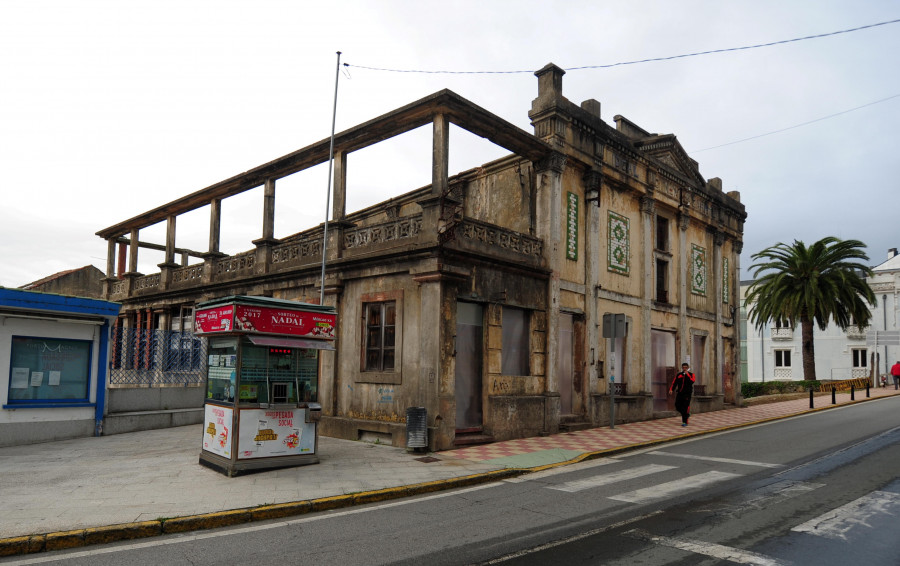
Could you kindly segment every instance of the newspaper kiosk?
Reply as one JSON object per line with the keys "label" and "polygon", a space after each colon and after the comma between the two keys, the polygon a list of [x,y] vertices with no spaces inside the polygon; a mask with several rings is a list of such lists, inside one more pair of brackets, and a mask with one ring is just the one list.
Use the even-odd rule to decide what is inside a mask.
{"label": "newspaper kiosk", "polygon": [[231,296],[199,304],[195,312],[195,332],[208,338],[207,391],[200,463],[231,476],[247,471],[318,463],[318,424],[322,408],[318,403],[319,355],[322,350],[333,350],[336,315],[335,308],[263,297]]}

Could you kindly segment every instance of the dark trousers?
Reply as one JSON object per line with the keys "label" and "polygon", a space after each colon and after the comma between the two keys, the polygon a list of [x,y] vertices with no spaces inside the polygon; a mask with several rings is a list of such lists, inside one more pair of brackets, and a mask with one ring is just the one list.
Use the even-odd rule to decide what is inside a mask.
{"label": "dark trousers", "polygon": [[680,413],[682,417],[682,421],[685,425],[687,423],[690,416],[690,410],[691,396],[687,395],[682,395],[680,394],[676,396],[675,407],[676,411]]}

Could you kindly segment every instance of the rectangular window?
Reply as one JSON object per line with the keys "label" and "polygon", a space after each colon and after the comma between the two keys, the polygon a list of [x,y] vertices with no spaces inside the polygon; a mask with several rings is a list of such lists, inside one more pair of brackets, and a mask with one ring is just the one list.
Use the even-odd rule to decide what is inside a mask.
{"label": "rectangular window", "polygon": [[92,342],[88,340],[77,340],[14,336],[11,345],[9,392],[8,399],[9,404],[23,404],[47,402],[89,402],[89,392]]}
{"label": "rectangular window", "polygon": [[657,259],[656,262],[656,301],[663,303],[668,303],[668,261]]}
{"label": "rectangular window", "polygon": [[852,368],[868,368],[867,359],[867,349],[863,348],[861,349],[852,349]]}
{"label": "rectangular window", "polygon": [[502,340],[501,373],[505,375],[529,375],[530,335],[527,312],[522,309],[504,306],[502,310]]}
{"label": "rectangular window", "polygon": [[655,245],[657,250],[662,251],[668,251],[669,247],[669,219],[658,216],[656,218],[656,234]]}
{"label": "rectangular window", "polygon": [[791,350],[774,350],[775,358],[775,368],[791,368]]}
{"label": "rectangular window", "polygon": [[365,339],[365,352],[364,371],[394,371],[395,367],[396,308],[396,301],[386,301],[388,302],[370,303],[364,304],[366,334]]}

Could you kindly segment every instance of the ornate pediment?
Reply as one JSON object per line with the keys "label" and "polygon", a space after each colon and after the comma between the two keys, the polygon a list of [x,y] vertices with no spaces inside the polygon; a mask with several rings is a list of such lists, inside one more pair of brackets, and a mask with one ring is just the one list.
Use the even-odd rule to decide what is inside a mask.
{"label": "ornate pediment", "polygon": [[635,142],[635,147],[659,162],[689,178],[695,180],[703,186],[706,182],[699,170],[697,162],[691,159],[673,134],[653,135],[642,139]]}

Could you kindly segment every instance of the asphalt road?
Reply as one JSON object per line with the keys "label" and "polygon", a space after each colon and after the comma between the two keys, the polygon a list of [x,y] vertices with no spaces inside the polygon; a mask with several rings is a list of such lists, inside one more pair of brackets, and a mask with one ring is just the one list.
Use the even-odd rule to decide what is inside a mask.
{"label": "asphalt road", "polygon": [[755,564],[776,566],[790,564],[896,566],[900,549],[900,398],[890,398],[836,409],[551,470],[483,486],[294,519],[16,559],[0,560],[0,564],[143,565],[252,565],[495,564],[514,565],[579,564],[642,565]]}

